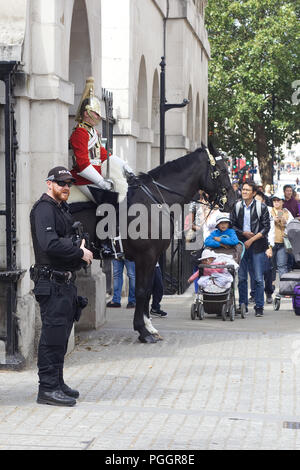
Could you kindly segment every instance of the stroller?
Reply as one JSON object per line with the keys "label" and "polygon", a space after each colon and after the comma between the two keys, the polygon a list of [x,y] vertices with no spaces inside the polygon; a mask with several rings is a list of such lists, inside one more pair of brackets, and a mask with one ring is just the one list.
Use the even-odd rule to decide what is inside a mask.
{"label": "stroller", "polygon": [[[220,292],[208,292],[203,288],[199,286],[195,299],[191,307],[191,319],[194,320],[198,317],[200,321],[204,319],[205,313],[210,314],[215,314],[225,322],[228,316],[231,321],[234,321],[237,313],[235,293],[236,275],[236,270],[234,266],[229,264],[223,265],[218,265],[210,264],[208,269],[212,269],[226,268],[232,276],[233,280],[230,287]],[[243,256],[245,248],[243,243],[239,241],[239,244],[229,249],[217,248],[212,251],[217,254],[222,254],[231,255],[236,263],[239,264]],[[246,314],[246,306],[242,303],[240,312],[241,318],[245,318]],[[199,259],[203,249],[193,253],[194,258]],[[201,275],[203,268],[207,267],[207,265],[199,264],[199,274]]]}
{"label": "stroller", "polygon": [[[300,269],[296,269],[281,276],[279,284],[279,293],[274,297],[273,304],[274,310],[278,311],[280,309],[281,297],[291,297],[293,301],[293,307],[296,314],[299,315],[296,310],[295,303],[295,288],[300,285]],[[300,221],[295,219],[288,224],[287,229],[287,237],[290,243],[290,247],[286,250],[293,254],[296,262],[299,266],[300,258]]]}

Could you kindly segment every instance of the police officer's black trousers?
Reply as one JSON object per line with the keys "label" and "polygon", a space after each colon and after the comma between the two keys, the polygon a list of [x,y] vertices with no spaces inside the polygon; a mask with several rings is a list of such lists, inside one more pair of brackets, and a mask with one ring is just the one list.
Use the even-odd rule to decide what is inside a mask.
{"label": "police officer's black trousers", "polygon": [[66,353],[69,337],[73,326],[75,313],[77,308],[77,288],[73,282],[66,283],[43,279],[37,282],[34,291],[37,301],[39,302],[42,322],[41,334],[38,351],[38,370],[40,390],[45,391],[51,391],[59,388],[63,380],[63,373],[64,357]]}

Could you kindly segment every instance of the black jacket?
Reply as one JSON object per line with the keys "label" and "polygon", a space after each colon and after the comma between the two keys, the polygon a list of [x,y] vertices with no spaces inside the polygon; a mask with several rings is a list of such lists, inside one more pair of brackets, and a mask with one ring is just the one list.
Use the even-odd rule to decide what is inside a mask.
{"label": "black jacket", "polygon": [[44,193],[41,198],[34,204],[30,214],[31,230],[36,262],[37,265],[42,266],[46,265],[58,270],[65,271],[74,271],[78,269],[82,266],[82,261],[83,251],[79,247],[74,245],[71,238],[73,219],[69,211],[69,207],[67,203],[63,202],[59,204],[52,198]]}
{"label": "black jacket", "polygon": [[[250,217],[251,231],[255,234],[262,233],[263,237],[252,244],[252,246],[255,252],[260,252],[265,251],[268,247],[268,235],[270,228],[270,219],[268,207],[263,203],[261,203],[261,214],[259,219],[256,208],[256,200],[253,200],[250,211]],[[232,224],[232,228],[236,231],[238,237],[243,243],[247,240],[242,234],[243,230],[244,216],[244,207],[243,203],[242,203],[237,216],[236,211],[236,203],[230,215],[230,219]]]}

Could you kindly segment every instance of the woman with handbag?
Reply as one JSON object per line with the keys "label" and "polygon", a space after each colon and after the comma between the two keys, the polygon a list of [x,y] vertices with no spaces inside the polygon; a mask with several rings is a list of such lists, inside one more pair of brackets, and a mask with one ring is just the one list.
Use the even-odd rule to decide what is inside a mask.
{"label": "woman with handbag", "polygon": [[273,264],[274,266],[273,279],[274,282],[276,278],[276,266],[277,268],[280,280],[282,275],[288,272],[288,254],[285,245],[285,239],[288,240],[286,237],[286,227],[289,222],[294,219],[289,210],[283,207],[284,199],[284,195],[276,193],[272,196],[273,206],[271,210],[271,214],[274,220],[275,228],[275,243],[273,249]]}

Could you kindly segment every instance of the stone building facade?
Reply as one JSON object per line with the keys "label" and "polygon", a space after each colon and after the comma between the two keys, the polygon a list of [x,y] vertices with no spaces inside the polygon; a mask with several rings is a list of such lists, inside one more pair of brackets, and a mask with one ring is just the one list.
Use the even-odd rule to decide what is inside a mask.
{"label": "stone building facade", "polygon": [[[114,93],[114,153],[127,160],[135,171],[146,171],[159,164],[160,61],[165,52],[166,62],[166,97],[169,103],[179,103],[186,97],[190,102],[185,108],[170,110],[166,115],[166,159],[178,158],[207,140],[207,72],[210,49],[204,24],[205,0],[15,0],[11,2],[0,0],[0,67],[5,62],[15,61],[19,63],[15,79],[15,113],[18,147],[16,158],[16,219],[17,223],[16,238],[17,267],[28,271],[17,284],[18,350],[27,361],[34,356],[34,345],[38,336],[39,310],[34,300],[28,269],[34,261],[29,222],[29,215],[32,205],[46,189],[45,178],[49,169],[57,165],[70,165],[68,150],[68,139],[74,123],[74,117],[87,76],[94,76],[97,95],[101,98],[102,87]],[[100,267],[95,265],[90,273],[80,276],[79,286],[90,293],[90,306],[83,327],[99,327],[105,320],[105,277]],[[3,82],[0,81],[0,167],[2,180],[0,198],[1,209],[5,206],[5,187],[3,179],[5,165],[4,142],[4,120],[3,113],[5,98]],[[0,217],[0,270],[6,270],[5,244],[5,222]],[[6,324],[5,305],[0,312],[0,336]],[[0,296],[4,290],[0,284]]]}

